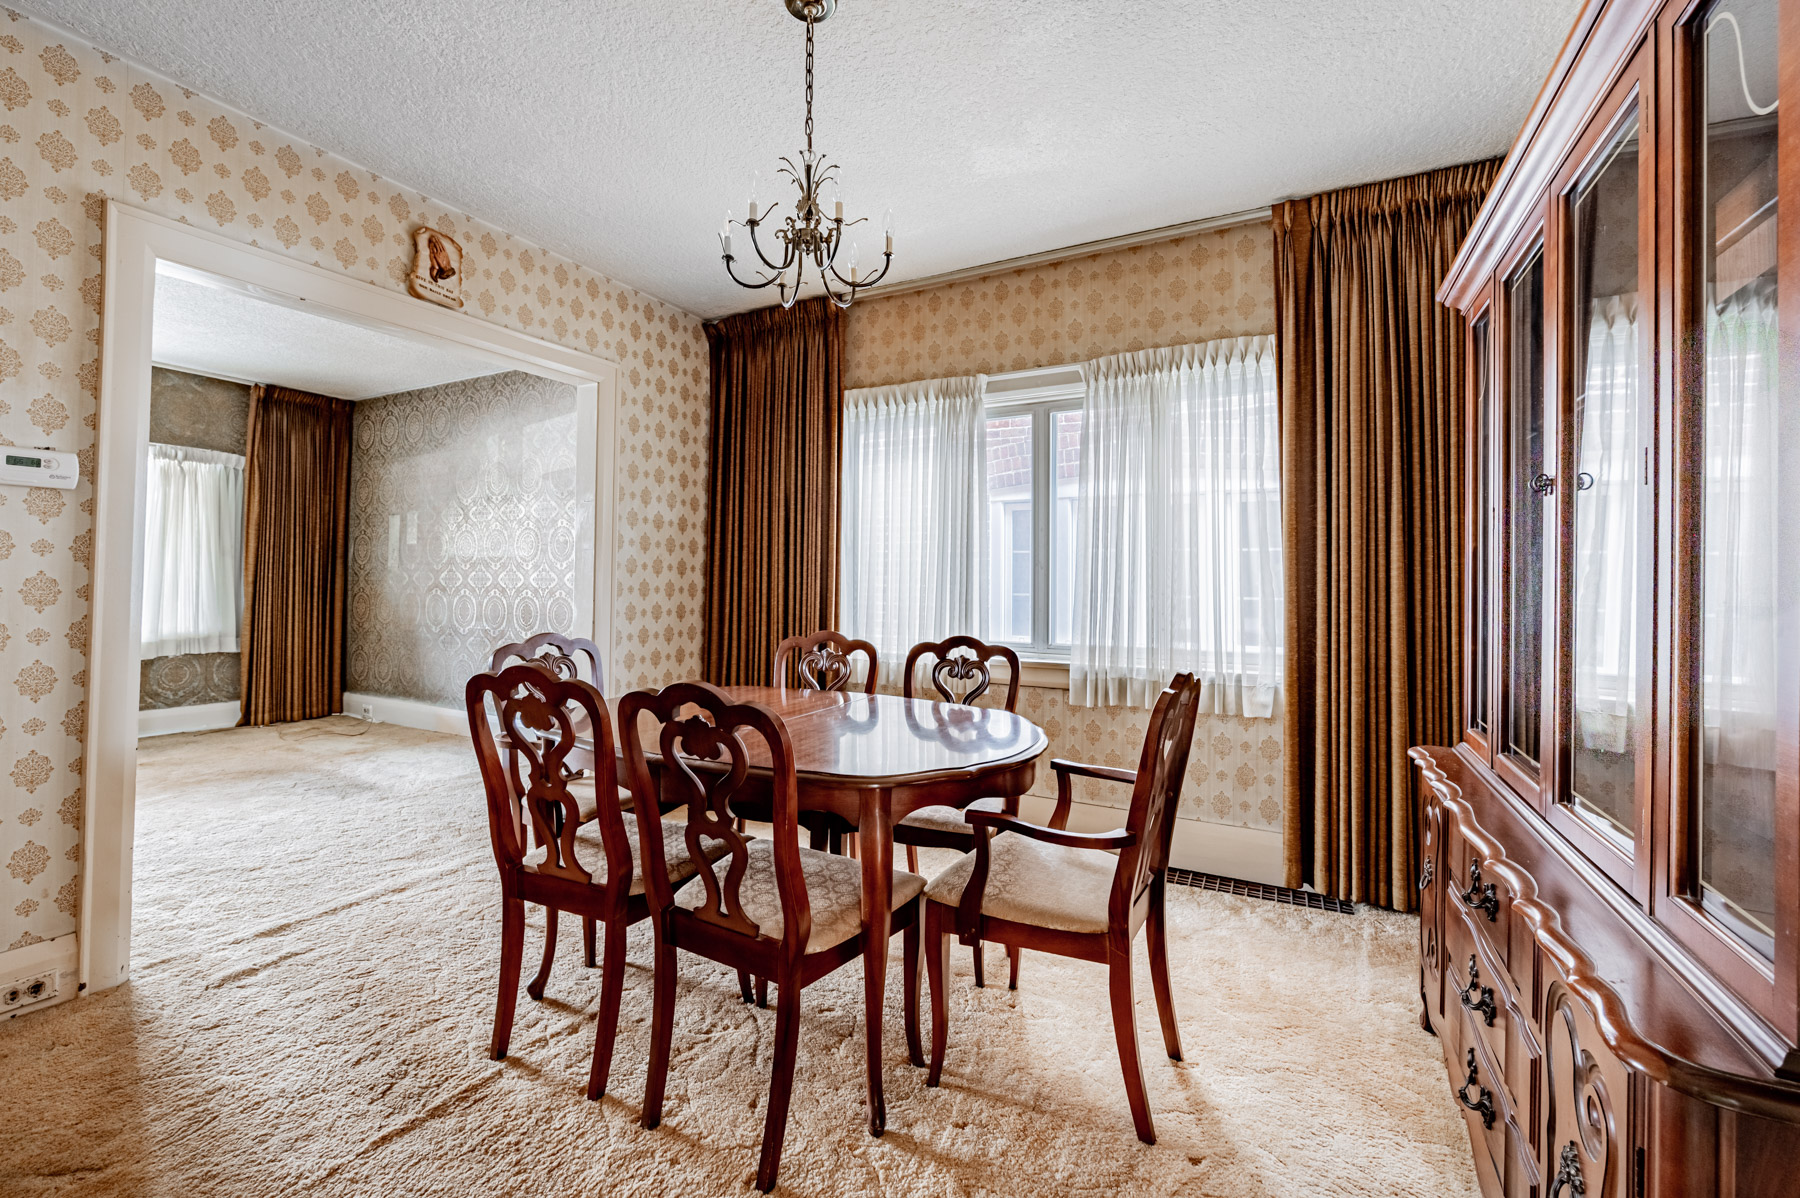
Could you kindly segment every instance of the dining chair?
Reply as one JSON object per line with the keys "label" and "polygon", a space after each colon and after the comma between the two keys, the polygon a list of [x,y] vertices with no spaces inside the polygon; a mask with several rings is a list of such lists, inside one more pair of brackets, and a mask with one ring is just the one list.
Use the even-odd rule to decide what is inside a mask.
{"label": "dining chair", "polygon": [[[773,661],[770,686],[784,689],[796,678],[800,688],[825,691],[848,691],[854,679],[854,653],[863,652],[867,662],[863,693],[875,695],[879,673],[878,652],[870,642],[848,637],[830,629],[786,638],[778,644]],[[847,843],[855,856],[854,828],[841,818],[824,812],[805,812],[801,823],[808,831],[811,848],[827,848],[834,853],[843,852]],[[747,818],[763,819],[761,803],[739,804]]]}
{"label": "dining chair", "polygon": [[[619,704],[624,758],[631,787],[643,805],[656,795],[643,746],[644,724],[650,724],[667,802],[686,804],[686,826],[647,824],[640,846],[656,930],[651,1049],[642,1122],[647,1129],[659,1125],[668,1072],[677,986],[677,953],[684,950],[736,969],[741,997],[752,1002],[750,977],[771,979],[778,987],[772,1075],[756,1184],[765,1193],[775,1186],[793,1083],[802,989],[863,955],[862,865],[850,859],[801,847],[798,841],[798,792],[792,744],[783,721],[765,705],[733,702],[722,692],[704,683],[677,683],[658,692],[633,691]],[[903,932],[906,1028],[913,1063],[923,1064],[918,1025],[918,901],[925,879],[897,869],[892,875],[892,930]],[[746,783],[753,760],[767,773],[774,838],[749,840],[737,830],[729,802]],[[691,857],[703,843],[720,843],[727,849],[700,874],[701,886],[678,890],[657,866],[668,854],[660,841],[666,834],[682,838]]]}
{"label": "dining chair", "polygon": [[[604,695],[604,669],[601,653],[594,641],[549,630],[535,634],[524,641],[502,645],[490,654],[489,671],[497,674],[513,663],[534,664],[564,679],[583,678]],[[566,763],[580,823],[585,825],[596,818],[594,766],[590,731],[584,714],[576,713],[577,746],[569,753]],[[583,918],[583,933],[586,964],[589,968],[596,966],[596,927],[593,919]],[[510,755],[510,745],[503,732],[499,747]],[[628,794],[621,791],[627,810],[631,806]]]}
{"label": "dining chair", "polygon": [[989,940],[1104,964],[1108,966],[1113,1024],[1129,1104],[1139,1140],[1156,1141],[1138,1049],[1132,987],[1132,945],[1139,927],[1146,927],[1152,984],[1167,1054],[1172,1061],[1182,1057],[1168,974],[1165,901],[1167,862],[1201,689],[1190,674],[1181,674],[1160,694],[1151,717],[1137,771],[1110,770],[1054,759],[1060,787],[1069,774],[1133,782],[1132,798],[1124,827],[1109,832],[1079,833],[1033,824],[1005,812],[972,811],[968,818],[976,830],[975,849],[930,882],[925,893],[925,941],[933,1020],[928,1086],[939,1085],[947,1043],[947,979],[950,936],[957,935],[965,943]]}
{"label": "dining chair", "polygon": [[[696,875],[695,857],[720,855],[724,846],[705,846],[691,855],[686,840],[677,838],[664,849],[659,809],[654,799],[640,805],[636,815],[624,811],[618,800],[612,724],[599,690],[578,678],[562,678],[533,662],[472,676],[464,687],[467,715],[486,798],[491,844],[501,881],[502,911],[501,969],[490,1056],[498,1061],[508,1054],[523,953],[525,903],[543,907],[547,934],[541,964],[526,993],[541,1001],[554,960],[558,913],[567,912],[606,926],[600,1009],[587,1096],[598,1100],[605,1092],[620,1009],[628,926],[651,915],[637,853],[643,823],[665,856],[656,878],[669,889]],[[581,735],[591,736],[595,750],[597,811],[585,826],[579,819],[565,763]],[[527,849],[525,827],[531,827],[536,847]],[[510,750],[502,760],[500,736],[506,736]]]}
{"label": "dining chair", "polygon": [[860,651],[865,655],[867,664],[863,687],[864,694],[876,694],[879,671],[878,653],[869,641],[851,638],[832,630],[822,630],[803,636],[790,636],[779,642],[773,660],[771,686],[778,688],[789,686],[791,678],[797,678],[800,688],[827,691],[847,691],[854,680],[853,655]]}
{"label": "dining chair", "polygon": [[[971,705],[990,690],[994,675],[991,663],[998,661],[1006,666],[1005,711],[1016,712],[1022,668],[1016,651],[1004,645],[989,645],[972,636],[956,635],[939,642],[922,642],[909,650],[902,677],[902,697],[914,699],[922,681],[944,702]],[[975,832],[965,818],[965,810],[1000,811],[1017,815],[1019,796],[979,798],[965,808],[938,804],[917,809],[896,823],[893,830],[894,843],[906,846],[907,869],[917,873],[919,847],[947,848],[967,852],[974,848]],[[1017,989],[1022,951],[1013,945],[1009,950],[1009,988]],[[985,986],[983,950],[979,943],[973,947],[975,985]]]}

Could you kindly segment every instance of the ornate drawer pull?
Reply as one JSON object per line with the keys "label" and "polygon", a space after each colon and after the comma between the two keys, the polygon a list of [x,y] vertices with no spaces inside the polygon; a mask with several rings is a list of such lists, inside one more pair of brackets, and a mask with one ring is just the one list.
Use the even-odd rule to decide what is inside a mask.
{"label": "ornate drawer pull", "polygon": [[[1478,1072],[1474,1048],[1468,1051],[1468,1067],[1465,1082],[1455,1093],[1459,1103],[1469,1110],[1480,1114],[1485,1129],[1492,1129],[1495,1119],[1495,1111],[1490,1090],[1479,1085]],[[1471,1100],[1467,1094],[1471,1088],[1477,1089],[1479,1100]],[[1553,1190],[1551,1198],[1556,1198]]]}
{"label": "ornate drawer pull", "polygon": [[1573,1139],[1561,1149],[1559,1164],[1553,1186],[1549,1193],[1549,1198],[1560,1198],[1566,1186],[1571,1195],[1585,1195],[1585,1181],[1581,1170],[1579,1153]]}
{"label": "ornate drawer pull", "polygon": [[[1492,989],[1479,984],[1480,980],[1477,957],[1472,954],[1469,959],[1468,968],[1469,984],[1457,992],[1462,1005],[1466,1010],[1482,1014],[1486,1025],[1493,1027],[1497,1012]],[[1479,994],[1479,1001],[1475,1001],[1474,995]]]}
{"label": "ornate drawer pull", "polygon": [[1483,911],[1489,922],[1496,922],[1499,904],[1495,883],[1483,884],[1479,856],[1471,859],[1469,871],[1470,887],[1460,895],[1462,900],[1469,908]]}
{"label": "ornate drawer pull", "polygon": [[1549,495],[1554,489],[1556,481],[1554,477],[1544,473],[1540,473],[1530,480],[1530,487],[1533,492],[1541,497]]}
{"label": "ornate drawer pull", "polygon": [[1428,888],[1433,880],[1434,874],[1433,859],[1428,857],[1424,860],[1417,884],[1417,888],[1422,891]]}

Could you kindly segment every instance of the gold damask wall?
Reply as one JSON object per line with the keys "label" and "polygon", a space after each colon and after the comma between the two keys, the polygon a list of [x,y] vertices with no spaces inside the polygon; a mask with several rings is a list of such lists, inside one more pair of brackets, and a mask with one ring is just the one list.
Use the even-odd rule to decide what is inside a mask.
{"label": "gold damask wall", "polygon": [[[889,298],[862,298],[848,310],[845,328],[845,387],[856,388],[975,373],[997,373],[1074,363],[1110,354],[1240,336],[1275,332],[1271,235],[1265,223],[1189,235],[1151,244],[1007,271]],[[1181,811],[1187,818],[1271,831],[1280,830],[1283,752],[1280,721],[1203,714],[1198,721]],[[1019,708],[1051,737],[1051,755],[1135,768],[1149,714],[1142,709],[1073,707],[1065,690],[1026,687]],[[1078,780],[1077,797],[1098,804],[1121,806],[1130,798],[1124,786]],[[1054,776],[1042,768],[1033,793],[1054,795]]]}
{"label": "gold damask wall", "polygon": [[83,483],[73,491],[0,487],[0,950],[73,932],[78,904],[96,425],[104,204],[109,197],[403,293],[410,231],[425,222],[462,242],[471,315],[615,360],[620,364],[614,672],[647,684],[698,675],[707,439],[706,345],[699,320],[681,310],[616,283],[48,27],[11,12],[0,18],[0,442],[76,449],[83,460]]}
{"label": "gold damask wall", "polygon": [[548,629],[575,629],[577,548],[583,522],[577,486],[575,387],[529,374],[506,372],[358,402],[353,409],[346,690],[461,708],[468,676],[486,669],[494,649]]}

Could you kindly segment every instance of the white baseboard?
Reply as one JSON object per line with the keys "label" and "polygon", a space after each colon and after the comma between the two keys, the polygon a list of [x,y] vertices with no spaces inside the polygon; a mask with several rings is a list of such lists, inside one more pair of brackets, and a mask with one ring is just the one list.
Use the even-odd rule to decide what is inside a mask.
{"label": "white baseboard", "polygon": [[[1283,885],[1285,876],[1282,837],[1280,833],[1177,818],[1169,862],[1170,866],[1243,880],[1276,885]],[[1072,805],[1069,823],[1070,830],[1081,832],[1110,830],[1122,826],[1126,814],[1123,809],[1077,802]],[[1028,794],[1022,798],[1021,814],[1035,822],[1047,822],[1054,808],[1054,800]]]}
{"label": "white baseboard", "polygon": [[343,714],[380,723],[390,723],[423,730],[460,735],[466,738],[469,734],[467,713],[460,709],[442,707],[420,701],[396,697],[347,692],[343,696]]}
{"label": "white baseboard", "polygon": [[239,701],[221,702],[180,707],[140,710],[138,718],[138,734],[140,738],[178,733],[217,730],[236,726],[241,716],[241,705]]}
{"label": "white baseboard", "polygon": [[58,971],[58,989],[54,995],[34,1003],[5,1011],[4,1018],[10,1018],[48,1008],[76,997],[79,991],[79,951],[77,934],[68,934],[0,953],[0,985],[38,975],[50,970]]}

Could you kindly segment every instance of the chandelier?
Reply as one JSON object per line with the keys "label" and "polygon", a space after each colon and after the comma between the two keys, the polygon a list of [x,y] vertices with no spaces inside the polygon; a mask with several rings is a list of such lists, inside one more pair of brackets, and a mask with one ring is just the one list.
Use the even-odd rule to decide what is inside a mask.
{"label": "chandelier", "polygon": [[[880,270],[868,275],[859,274],[857,247],[852,244],[846,264],[847,275],[836,265],[846,230],[866,222],[866,218],[845,222],[837,178],[838,167],[813,148],[813,75],[815,26],[833,14],[838,0],[784,0],[789,13],[806,24],[805,102],[806,148],[796,161],[783,156],[778,173],[790,177],[800,192],[791,212],[773,233],[782,248],[776,259],[771,259],[760,244],[757,231],[774,213],[778,203],[759,213],[755,181],[752,185],[747,219],[738,222],[728,212],[720,236],[723,260],[728,274],[739,285],[753,290],[777,286],[782,307],[789,308],[798,300],[809,260],[825,293],[839,308],[847,308],[861,289],[880,283],[891,266],[893,239],[891,210],[884,220],[885,250]],[[734,266],[732,226],[747,228],[751,247],[768,273],[748,280],[740,276]],[[831,214],[827,216],[824,191],[828,183],[832,189]]]}

